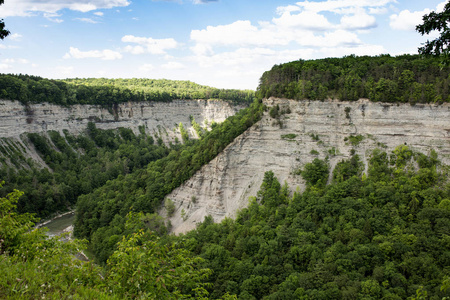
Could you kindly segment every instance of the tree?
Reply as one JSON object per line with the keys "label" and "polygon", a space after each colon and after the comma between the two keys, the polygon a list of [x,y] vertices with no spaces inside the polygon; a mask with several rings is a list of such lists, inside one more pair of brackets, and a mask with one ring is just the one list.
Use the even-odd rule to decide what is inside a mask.
{"label": "tree", "polygon": [[416,29],[421,35],[428,34],[437,29],[440,33],[439,37],[432,41],[427,41],[423,46],[418,49],[420,54],[429,55],[441,56],[445,65],[449,64],[450,27],[449,29],[450,19],[450,0],[445,6],[443,11],[439,13],[433,12],[423,16],[423,24],[417,25]]}
{"label": "tree", "polygon": [[[4,24],[3,19],[0,19],[0,39],[4,40],[3,39],[10,34],[10,31],[6,29],[5,28],[5,22]],[[0,0],[0,5],[4,4],[4,0]]]}

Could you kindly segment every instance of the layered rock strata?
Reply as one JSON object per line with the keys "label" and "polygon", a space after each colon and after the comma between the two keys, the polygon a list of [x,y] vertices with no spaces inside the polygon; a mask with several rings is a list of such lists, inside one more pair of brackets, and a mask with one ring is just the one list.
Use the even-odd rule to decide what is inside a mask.
{"label": "layered rock strata", "polygon": [[[171,102],[131,102],[114,105],[108,107],[92,105],[75,105],[66,107],[45,103],[24,105],[17,101],[0,100],[0,146],[7,152],[15,148],[22,152],[27,157],[32,159],[42,166],[47,166],[37,154],[32,144],[26,142],[27,138],[22,134],[27,133],[45,133],[51,129],[62,133],[65,129],[72,134],[78,134],[86,130],[88,122],[94,122],[99,129],[115,129],[121,127],[132,129],[135,134],[139,134],[140,128],[145,130],[147,134],[152,135],[155,139],[162,138],[165,143],[181,141],[181,134],[178,126],[181,122],[191,137],[196,138],[197,134],[191,125],[192,118],[203,127],[208,128],[212,122],[222,122],[228,117],[234,114],[244,106],[231,106],[228,102],[213,100],[175,100]],[[0,153],[0,156],[8,156],[8,153]]]}
{"label": "layered rock strata", "polygon": [[[170,219],[174,233],[181,233],[192,229],[209,214],[217,223],[226,217],[235,217],[236,211],[248,205],[249,196],[255,196],[262,182],[265,171],[272,170],[282,184],[286,181],[292,189],[304,189],[304,180],[295,172],[317,157],[323,159],[328,155],[331,169],[341,160],[349,158],[352,149],[359,155],[367,167],[367,162],[373,149],[380,148],[389,152],[399,145],[407,145],[414,150],[427,153],[434,149],[443,163],[450,164],[450,105],[418,104],[414,106],[407,104],[374,103],[363,99],[356,102],[318,101],[299,101],[270,98],[264,102],[270,108],[278,105],[281,114],[276,118],[272,118],[268,113],[257,123],[240,136],[212,161],[206,165],[180,187],[167,196],[176,204],[176,212]],[[165,213],[162,206],[161,213]]]}

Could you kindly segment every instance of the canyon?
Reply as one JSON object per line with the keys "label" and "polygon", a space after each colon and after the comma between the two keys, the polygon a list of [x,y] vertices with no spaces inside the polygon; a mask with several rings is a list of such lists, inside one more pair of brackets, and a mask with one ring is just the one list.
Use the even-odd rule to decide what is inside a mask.
{"label": "canyon", "polygon": [[[240,136],[213,160],[196,173],[193,177],[167,196],[176,204],[176,211],[170,219],[174,233],[183,233],[192,229],[209,214],[217,223],[227,217],[233,218],[238,210],[246,207],[251,196],[256,196],[266,171],[273,171],[281,184],[287,183],[292,191],[305,189],[305,183],[298,171],[316,157],[322,159],[328,158],[331,171],[339,161],[350,158],[352,152],[357,153],[367,169],[367,162],[376,147],[390,154],[398,145],[406,145],[412,150],[427,154],[433,149],[443,164],[450,165],[450,105],[418,104],[414,105],[406,104],[377,103],[364,99],[354,102],[332,101],[299,101],[284,99],[270,98],[263,101],[269,109],[278,106],[281,115],[274,119],[267,112],[262,119]],[[164,215],[166,210],[162,206],[160,212]]]}
{"label": "canyon", "polygon": [[[372,102],[366,99],[350,102],[329,100],[325,101],[299,101],[275,98],[263,99],[267,109],[262,119],[237,138],[220,154],[167,196],[175,205],[175,212],[169,218],[163,204],[158,212],[170,220],[172,231],[177,234],[186,232],[192,229],[207,216],[211,216],[216,223],[227,217],[234,218],[238,210],[247,206],[250,197],[256,196],[266,171],[272,171],[282,184],[287,183],[292,191],[305,189],[305,183],[298,171],[315,158],[328,159],[331,170],[339,161],[350,158],[353,153],[358,154],[367,169],[367,162],[376,147],[390,154],[398,145],[407,145],[411,150],[429,154],[433,149],[443,164],[450,165],[450,104],[399,104]],[[26,133],[45,133],[50,130],[79,134],[85,130],[88,122],[94,122],[99,129],[131,128],[137,135],[143,128],[147,134],[163,139],[166,145],[182,139],[177,125],[181,122],[192,138],[198,138],[191,124],[191,118],[204,127],[210,127],[212,122],[221,122],[244,107],[216,100],[179,100],[168,102],[123,103],[107,107],[88,105],[58,106],[45,103],[24,105],[17,101],[0,100],[0,144],[4,146],[11,143],[21,145],[25,155],[45,165],[27,140]],[[269,111],[277,110],[275,115]]]}

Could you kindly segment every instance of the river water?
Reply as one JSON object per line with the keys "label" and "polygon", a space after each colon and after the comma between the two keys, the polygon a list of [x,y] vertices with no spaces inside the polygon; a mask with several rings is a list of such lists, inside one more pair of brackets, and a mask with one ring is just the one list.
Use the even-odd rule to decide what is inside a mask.
{"label": "river water", "polygon": [[[45,222],[38,227],[45,227],[49,229],[46,234],[50,237],[56,236],[69,231],[72,235],[73,228],[73,224],[75,220],[75,212],[70,212]],[[82,251],[74,256],[80,260],[85,261],[89,260],[86,255]]]}
{"label": "river water", "polygon": [[75,220],[75,214],[76,213],[72,212],[55,218],[43,224],[42,227],[45,227],[49,229],[49,230],[46,235],[53,236],[58,235],[64,232],[68,232],[73,230],[73,224]]}

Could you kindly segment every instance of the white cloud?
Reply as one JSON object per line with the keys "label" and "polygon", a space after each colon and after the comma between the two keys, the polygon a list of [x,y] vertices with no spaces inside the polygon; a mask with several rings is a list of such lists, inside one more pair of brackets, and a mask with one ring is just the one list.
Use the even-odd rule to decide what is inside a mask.
{"label": "white cloud", "polygon": [[61,76],[68,76],[72,74],[74,69],[74,67],[72,66],[57,66],[55,69],[56,73],[60,75]]}
{"label": "white cloud", "polygon": [[6,64],[16,64],[14,63],[23,64],[27,64],[30,62],[26,59],[18,58],[19,59],[10,58],[6,58],[8,59],[3,59],[2,62]]}
{"label": "white cloud", "polygon": [[129,52],[133,54],[141,54],[145,53],[156,54],[165,54],[167,50],[173,49],[177,47],[178,43],[172,38],[162,39],[154,39],[150,37],[149,38],[143,37],[138,37],[131,35],[127,35],[121,38],[122,42],[138,44],[139,45],[133,46],[128,45],[124,48],[125,52]]}
{"label": "white cloud", "polygon": [[252,25],[250,21],[246,20],[247,21],[237,21],[228,25],[211,26],[207,26],[207,28],[202,30],[192,30],[190,36],[192,40],[199,44],[208,45],[222,45],[245,46],[252,45],[256,46],[273,45],[286,45],[290,41],[284,37],[285,35],[281,33],[279,34],[271,24],[265,23],[260,23],[260,28]]}
{"label": "white cloud", "polygon": [[82,22],[86,23],[95,24],[100,22],[94,20],[90,18],[75,18],[75,20],[78,20]]}
{"label": "white cloud", "polygon": [[184,69],[187,67],[181,63],[172,61],[162,65],[163,70],[164,69],[171,70],[179,70]]}
{"label": "white cloud", "polygon": [[31,16],[38,12],[55,13],[63,9],[68,9],[77,11],[86,12],[98,9],[109,9],[115,7],[120,7],[127,6],[131,3],[127,0],[63,0],[65,1],[57,0],[15,0],[13,1],[6,1],[0,8],[0,14],[2,17],[17,16]]}
{"label": "white cloud", "polygon": [[420,11],[410,12],[409,10],[405,10],[401,11],[398,15],[394,14],[390,16],[390,27],[393,29],[397,30],[414,31],[416,26],[417,25],[421,23],[422,23],[422,19],[423,15],[427,14],[431,11],[428,9],[424,9],[426,10]]}
{"label": "white cloud", "polygon": [[94,15],[98,16],[102,16],[105,14],[102,12],[94,12]]}
{"label": "white cloud", "polygon": [[21,34],[15,33],[11,33],[13,34],[10,34],[7,38],[12,40],[15,41],[20,41],[23,36]]}
{"label": "white cloud", "polygon": [[146,72],[153,70],[154,70],[154,66],[151,64],[144,64],[140,66],[139,69],[140,70]]}
{"label": "white cloud", "polygon": [[[394,14],[390,16],[390,27],[395,30],[414,31],[417,25],[423,23],[423,15],[431,13],[432,9],[427,8],[421,11],[415,11],[403,10],[398,14]],[[442,12],[446,3],[445,1],[438,4],[434,10],[438,12]]]}
{"label": "white cloud", "polygon": [[375,17],[372,16],[365,13],[365,11],[361,9],[361,10],[353,15],[350,16],[346,15],[342,16],[340,26],[345,29],[351,30],[360,29],[368,29],[373,28],[377,26]]}
{"label": "white cloud", "polygon": [[8,64],[4,63],[1,63],[0,66],[0,70],[7,70],[12,68],[12,66]]}
{"label": "white cloud", "polygon": [[378,15],[385,14],[389,11],[388,10],[386,7],[370,7],[369,9],[369,13],[372,14]]}
{"label": "white cloud", "polygon": [[99,58],[103,60],[113,60],[120,59],[122,58],[122,54],[118,52],[107,49],[103,50],[102,50],[81,51],[77,48],[71,47],[70,48],[69,52],[65,54],[63,58],[65,59],[76,58],[74,59],[93,58]]}
{"label": "white cloud", "polygon": [[330,0],[326,1],[316,2],[309,1],[297,2],[296,5],[308,11],[316,12],[320,12],[327,11],[337,13],[346,13],[351,12],[353,8],[373,7],[374,8],[379,7],[383,7],[390,3],[395,3],[397,0]]}
{"label": "white cloud", "polygon": [[279,18],[275,18],[272,20],[274,24],[279,26],[286,27],[297,27],[306,29],[317,30],[324,30],[332,28],[332,24],[328,21],[326,17],[315,12],[310,11],[306,11],[296,14],[292,15],[290,11],[284,11]]}
{"label": "white cloud", "polygon": [[60,18],[61,14],[58,14],[54,12],[44,12],[43,15],[45,18],[52,22],[58,23],[62,23],[63,21],[63,20],[58,18],[59,16]]}

